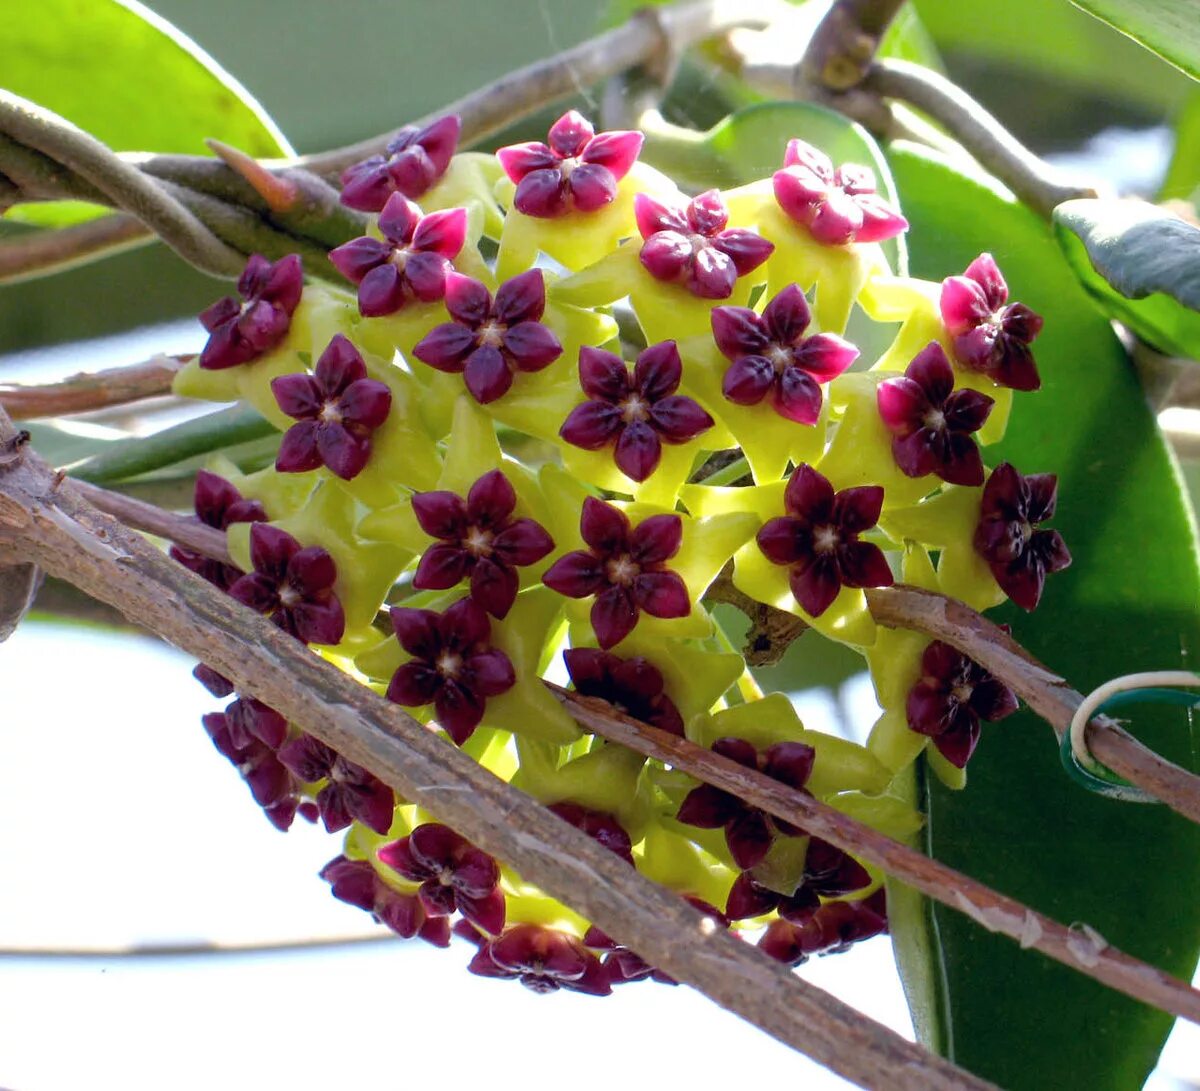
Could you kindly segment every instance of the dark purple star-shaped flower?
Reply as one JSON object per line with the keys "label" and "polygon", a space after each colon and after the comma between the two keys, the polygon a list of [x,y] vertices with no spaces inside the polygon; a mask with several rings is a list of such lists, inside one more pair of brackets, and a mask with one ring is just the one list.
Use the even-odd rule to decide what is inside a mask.
{"label": "dark purple star-shaped flower", "polygon": [[601,962],[579,939],[561,931],[535,924],[524,923],[511,927],[500,936],[482,945],[468,966],[469,972],[481,976],[516,979],[534,992],[551,993],[561,988],[594,995],[610,995],[611,987]]}
{"label": "dark purple star-shaped flower", "polygon": [[333,895],[340,900],[369,912],[377,920],[405,939],[417,936],[436,946],[448,947],[451,939],[451,928],[448,917],[429,917],[417,897],[394,890],[382,880],[368,861],[354,860],[339,856],[324,866],[319,876],[331,884]]}
{"label": "dark purple star-shaped flower", "polygon": [[309,821],[315,821],[318,813],[316,806],[302,794],[299,783],[280,761],[274,749],[259,738],[247,736],[244,725],[238,725],[228,711],[206,714],[202,719],[203,725],[217,750],[237,767],[255,800],[275,827],[283,832],[289,829],[297,813]]}
{"label": "dark purple star-shaped flower", "polygon": [[579,354],[580,385],[589,399],[573,409],[559,431],[566,442],[589,451],[613,445],[616,465],[628,478],[641,483],[653,473],[661,460],[662,442],[681,445],[713,426],[713,418],[691,398],[675,394],[682,377],[682,364],[675,341],[665,341],[642,350],[631,373],[621,356],[590,346],[582,347]]}
{"label": "dark purple star-shaped flower", "polygon": [[287,333],[303,289],[303,273],[300,257],[290,254],[274,264],[256,253],[250,257],[237,285],[243,303],[231,296],[219,300],[200,314],[200,321],[210,335],[199,359],[200,368],[213,370],[224,369],[252,361],[280,343]]}
{"label": "dark purple star-shaped flower", "polygon": [[874,894],[858,901],[835,901],[823,905],[801,924],[780,918],[769,925],[758,945],[768,955],[790,966],[796,966],[806,961],[810,956],[843,953],[856,943],[887,931],[888,926],[883,888]]}
{"label": "dark purple star-shaped flower", "polygon": [[226,707],[224,714],[230,741],[238,748],[247,748],[255,739],[274,750],[278,750],[286,741],[288,733],[288,723],[285,717],[259,700],[240,695]]}
{"label": "dark purple star-shaped flower", "polygon": [[350,481],[363,470],[371,454],[371,435],[387,419],[391,406],[391,393],[385,383],[369,378],[360,353],[344,335],[336,334],[319,358],[314,374],[300,373],[272,378],[270,388],[281,411],[299,421],[285,433],[276,458],[275,470],[288,473],[312,471],[323,465],[338,477]]}
{"label": "dark purple star-shaped flower", "polygon": [[250,534],[250,558],[255,571],[240,577],[229,590],[231,596],[260,613],[268,615],[283,630],[307,643],[331,645],[339,643],[344,634],[345,620],[342,605],[333,590],[337,577],[336,564],[327,551],[318,546],[302,547],[291,535],[266,523],[253,524]]}
{"label": "dark purple star-shaped flower", "polygon": [[980,720],[998,721],[1016,711],[1018,703],[1015,693],[976,663],[946,643],[935,641],[927,646],[922,658],[922,676],[907,694],[906,709],[908,724],[913,731],[932,737],[935,746],[945,758],[958,768],[965,767],[978,742],[981,731]]}
{"label": "dark purple star-shaped flower", "polygon": [[[728,792],[710,785],[703,784],[688,792],[676,816],[680,822],[704,829],[724,828],[726,844],[737,866],[744,870],[752,868],[761,862],[770,848],[776,832],[794,836],[801,832],[795,827],[769,815]],[[776,743],[760,753],[749,741],[725,736],[715,741],[710,748],[716,753],[745,767],[763,773],[796,789],[803,789],[811,773],[815,757],[815,750],[806,744],[797,742]]]}
{"label": "dark purple star-shaped flower", "polygon": [[826,245],[880,242],[903,233],[909,226],[907,220],[877,193],[875,174],[869,167],[849,163],[835,169],[830,159],[816,148],[798,139],[792,139],[787,145],[783,168],[773,175],[774,194],[780,207],[792,220],[805,226],[816,241]]}
{"label": "dark purple star-shaped flower", "polygon": [[306,783],[327,782],[319,791],[316,800],[326,831],[332,832],[347,828],[355,819],[380,834],[386,834],[391,826],[396,803],[393,790],[364,768],[348,760],[330,747],[309,735],[302,734],[279,750],[279,760],[298,778]]}
{"label": "dark purple star-shaped flower", "polygon": [[494,300],[483,283],[458,273],[449,273],[446,280],[445,307],[454,321],[436,327],[413,348],[414,356],[440,371],[463,374],[467,388],[478,403],[487,404],[504,395],[511,388],[514,371],[535,372],[546,367],[561,355],[562,347],[554,333],[540,322],[545,308],[545,286],[542,272],[535,268],[512,278],[499,287]]}
{"label": "dark purple star-shaped flower", "polygon": [[619,711],[660,729],[681,737],[685,734],[683,720],[676,705],[664,691],[664,679],[660,670],[642,656],[625,658],[594,648],[573,648],[563,652],[567,669],[577,693],[606,700]]}
{"label": "dark purple star-shaped flower", "polygon": [[665,567],[665,562],[676,555],[682,543],[682,520],[677,514],[652,515],[633,528],[627,516],[616,507],[592,497],[585,498],[579,528],[589,551],[573,551],[558,559],[542,577],[545,585],[570,598],[596,597],[590,612],[591,624],[601,648],[608,649],[623,640],[636,626],[641,610],[657,618],[685,618],[691,611],[690,595],[681,576]]}
{"label": "dark purple star-shaped flower", "polygon": [[984,558],[1001,588],[1017,605],[1031,612],[1040,600],[1046,576],[1070,566],[1071,556],[1059,531],[1034,529],[1054,515],[1057,495],[1057,476],[1052,474],[1022,475],[1007,461],[994,470],[983,490],[980,519],[974,534],[974,548]]}
{"label": "dark purple star-shaped flower", "polygon": [[[633,951],[613,940],[599,928],[592,926],[585,935],[583,941],[586,947],[606,952],[603,964],[611,985],[619,985],[647,979],[671,986],[679,984],[674,978],[649,964]],[[728,929],[730,923],[727,917],[710,904],[692,895],[684,895],[684,900],[713,921],[719,928]]]}
{"label": "dark purple star-shaped flower", "polygon": [[517,494],[501,470],[493,470],[478,479],[472,486],[465,501],[455,493],[442,490],[413,494],[412,509],[423,531],[440,541],[424,551],[412,583],[419,590],[445,590],[469,578],[472,598],[490,614],[500,620],[508,614],[519,590],[518,568],[539,562],[554,549],[554,541],[540,524],[529,518],[512,519]]}
{"label": "dark purple star-shaped flower", "polygon": [[634,862],[632,854],[632,843],[628,833],[610,813],[590,809],[569,801],[563,801],[548,806],[549,810],[568,823],[583,832],[620,857],[632,866]]}
{"label": "dark purple star-shaped flower", "polygon": [[870,886],[871,879],[865,868],[845,852],[814,836],[807,847],[803,874],[793,893],[785,895],[757,882],[749,871],[744,871],[731,887],[725,911],[730,920],[740,920],[760,916],[777,909],[782,918],[798,924],[804,923],[821,904],[820,899],[838,897]]}
{"label": "dark purple star-shaped flower", "polygon": [[954,390],[954,370],[938,342],[932,342],[912,360],[903,377],[885,380],[877,389],[877,405],[884,424],[893,435],[892,448],[895,461],[905,475],[915,478],[933,474],[950,483],[976,487],[984,482],[984,469],[979,449],[973,435],[986,422],[995,401],[991,397],[969,388]]}
{"label": "dark purple star-shaped flower", "polygon": [[[194,489],[194,511],[199,523],[224,531],[234,523],[264,521],[267,517],[264,507],[257,501],[243,498],[236,488],[222,477],[203,469],[197,471]],[[243,574],[239,568],[211,559],[193,551],[173,545],[169,551],[172,558],[222,590],[228,590]]]}
{"label": "dark purple star-shaped flower", "polygon": [[736,281],[761,265],[774,252],[774,244],[749,229],[725,229],[730,215],[719,190],[710,190],[695,197],[685,207],[671,208],[642,193],[635,195],[634,205],[637,224],[644,241],[640,253],[640,262],[652,276],[661,281],[681,284],[695,296],[707,299],[722,299],[731,296]]}
{"label": "dark purple star-shaped flower", "polygon": [[1043,325],[1043,318],[1022,303],[1008,304],[1008,287],[992,256],[985,252],[971,262],[963,275],[946,278],[943,282],[940,303],[942,322],[952,338],[956,359],[964,366],[986,374],[1000,385],[1023,391],[1038,390],[1041,383],[1030,347]]}
{"label": "dark purple star-shaped flower", "polygon": [[749,308],[725,306],[714,308],[711,318],[714,339],[721,352],[732,362],[723,379],[723,395],[730,401],[743,406],[760,404],[770,393],[772,406],[779,415],[807,426],[817,423],[822,405],[821,383],[827,383],[847,370],[860,353],[856,347],[839,335],[823,333],[803,336],[811,321],[811,311],[803,291],[794,283],[781,290],[766,306],[761,316]]}
{"label": "dark purple star-shaped flower", "polygon": [[438,723],[459,746],[470,737],[484,715],[487,698],[503,694],[516,683],[513,665],[504,651],[490,646],[491,625],[485,610],[472,598],[463,598],[439,614],[431,610],[402,607],[391,608],[391,617],[399,645],[413,657],[396,670],[385,694],[390,701],[410,708],[433,703]]}
{"label": "dark purple star-shaped flower", "polygon": [[416,201],[439,180],[448,168],[456,148],[461,129],[461,119],[456,115],[447,115],[422,128],[412,125],[401,128],[386,145],[386,155],[374,155],[345,169],[341,176],[341,202],[348,207],[367,212],[379,212],[393,194],[397,193]]}
{"label": "dark purple star-shaped flower", "polygon": [[389,315],[403,308],[411,301],[434,302],[443,298],[446,290],[446,278],[465,242],[467,215],[464,208],[447,209],[422,216],[420,209],[401,194],[390,196],[379,217],[378,223],[385,240],[363,235],[330,251],[329,259],[341,273],[358,286],[359,313],[368,317]]}
{"label": "dark purple star-shaped flower", "polygon": [[409,881],[421,884],[417,895],[426,914],[431,917],[447,917],[457,911],[480,930],[493,935],[501,933],[505,922],[505,896],[499,888],[500,870],[495,860],[443,824],[429,823],[415,828],[409,836],[382,846],[377,853],[379,859]]}
{"label": "dark purple star-shaped flower", "polygon": [[572,211],[591,212],[610,204],[616,197],[618,183],[629,172],[642,147],[643,133],[636,131],[611,131],[595,134],[591,122],[572,109],[558,119],[548,131],[548,143],[528,142],[500,148],[496,154],[502,168],[516,187],[513,204],[518,212],[537,218],[555,218]]}
{"label": "dark purple star-shaped flower", "polygon": [[757,542],[764,555],[775,564],[789,566],[789,583],[793,594],[802,608],[814,618],[822,614],[832,603],[843,586],[855,588],[890,586],[894,578],[880,547],[859,540],[859,534],[877,524],[882,505],[883,489],[877,486],[865,486],[846,489],[836,493],[827,479],[807,464],[802,464],[793,473],[784,494],[786,515],[769,520],[758,532]]}

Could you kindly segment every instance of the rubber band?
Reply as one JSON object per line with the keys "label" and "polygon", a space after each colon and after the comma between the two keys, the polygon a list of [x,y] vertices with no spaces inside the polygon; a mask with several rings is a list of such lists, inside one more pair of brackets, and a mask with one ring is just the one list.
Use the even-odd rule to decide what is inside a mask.
{"label": "rubber band", "polygon": [[1200,709],[1200,695],[1169,687],[1200,687],[1200,675],[1184,671],[1160,671],[1129,674],[1106,682],[1086,696],[1073,716],[1069,730],[1063,733],[1060,743],[1060,755],[1064,768],[1074,781],[1096,793],[1129,802],[1160,802],[1156,797],[1135,786],[1106,767],[1091,754],[1086,741],[1086,727],[1093,717],[1118,708],[1133,704],[1169,704]]}

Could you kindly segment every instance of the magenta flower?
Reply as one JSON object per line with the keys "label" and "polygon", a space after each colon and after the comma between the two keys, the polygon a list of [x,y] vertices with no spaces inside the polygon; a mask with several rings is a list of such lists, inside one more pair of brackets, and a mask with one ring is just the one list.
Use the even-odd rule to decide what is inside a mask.
{"label": "magenta flower", "polygon": [[935,746],[949,762],[959,768],[965,767],[979,740],[981,729],[980,720],[999,721],[1016,711],[1018,703],[1015,693],[976,663],[949,645],[935,640],[927,646],[922,658],[922,676],[907,694],[906,709],[908,725],[914,731],[931,737]]}
{"label": "magenta flower", "polygon": [[682,520],[677,514],[652,515],[633,528],[627,516],[615,506],[588,496],[583,503],[580,531],[590,550],[569,552],[557,560],[542,578],[545,585],[570,598],[596,597],[590,612],[591,624],[602,650],[610,648],[626,637],[636,625],[642,610],[657,618],[679,618],[688,616],[692,607],[687,587],[680,576],[664,566],[679,550],[682,540]]}
{"label": "magenta flower", "polygon": [[331,645],[341,641],[345,628],[344,610],[333,590],[337,577],[336,564],[327,551],[315,546],[303,548],[291,535],[266,523],[254,523],[250,533],[250,557],[255,571],[241,577],[229,590],[231,596],[260,613],[268,615],[284,631],[307,643]]}
{"label": "magenta flower", "polygon": [[348,760],[330,747],[309,735],[302,734],[278,751],[279,760],[300,780],[307,783],[328,782],[319,791],[316,802],[326,830],[332,832],[347,828],[355,819],[380,834],[386,834],[391,826],[396,803],[393,790],[364,768]]}
{"label": "magenta flower", "polygon": [[761,316],[749,308],[726,306],[714,308],[711,318],[714,339],[719,349],[732,363],[724,375],[723,394],[730,402],[745,406],[760,404],[769,393],[775,413],[801,424],[812,425],[819,419],[822,403],[821,383],[829,382],[847,370],[859,355],[859,349],[836,334],[818,333],[807,337],[803,336],[811,321],[811,311],[803,291],[794,283],[784,288],[767,304]]}
{"label": "magenta flower", "polygon": [[424,551],[412,583],[419,590],[444,590],[455,586],[464,579],[470,579],[471,597],[491,615],[501,620],[509,613],[518,592],[519,578],[516,568],[539,562],[554,549],[554,541],[540,524],[529,518],[512,519],[517,494],[501,470],[493,470],[478,479],[472,486],[465,501],[447,490],[413,494],[412,509],[423,531],[440,541]]}
{"label": "magenta flower", "polygon": [[883,888],[867,898],[855,901],[835,901],[823,905],[801,924],[779,918],[769,925],[758,945],[766,954],[790,966],[796,966],[806,961],[810,956],[843,953],[856,943],[887,931],[888,926]]}
{"label": "magenta flower", "polygon": [[242,749],[250,746],[254,739],[276,751],[285,743],[288,733],[288,722],[281,714],[254,698],[239,696],[225,708],[224,714],[230,742],[236,747]]}
{"label": "magenta flower", "polygon": [[217,750],[237,767],[257,804],[262,808],[269,821],[280,831],[289,830],[297,813],[309,821],[316,821],[317,807],[302,795],[299,783],[279,760],[274,749],[257,737],[246,737],[243,726],[235,725],[228,710],[224,713],[210,713],[202,717],[202,723]]}
{"label": "magenta flower", "polygon": [[[701,784],[684,798],[677,815],[678,822],[704,829],[724,828],[726,844],[735,863],[743,870],[753,868],[763,860],[772,844],[775,834],[796,835],[802,831],[723,790],[707,784]],[[806,744],[795,742],[775,743],[760,754],[751,743],[740,738],[724,737],[715,741],[711,748],[714,753],[780,781],[798,790],[803,789],[811,774],[815,756],[815,750]]]}
{"label": "magenta flower", "polygon": [[635,195],[634,205],[637,224],[644,241],[640,254],[640,262],[652,276],[661,281],[681,284],[695,296],[708,299],[728,299],[738,278],[748,274],[762,264],[774,250],[774,244],[749,229],[725,229],[730,214],[719,191],[710,190],[694,198],[684,208],[671,208],[641,193]]}
{"label": "magenta flower", "polygon": [[598,958],[575,937],[563,932],[536,924],[519,924],[510,928],[497,938],[483,944],[468,966],[470,972],[480,976],[516,979],[534,992],[549,993],[562,988],[594,995],[609,995],[611,991],[607,976]]}
{"label": "magenta flower", "polygon": [[568,823],[586,834],[633,866],[632,843],[628,833],[612,815],[606,812],[589,809],[567,800],[548,806],[549,810]]}
{"label": "magenta flower", "polygon": [[963,275],[946,278],[943,282],[940,303],[942,322],[952,338],[956,359],[964,366],[984,373],[1000,385],[1023,391],[1038,390],[1041,383],[1030,347],[1043,325],[1043,318],[1022,303],[1008,304],[1008,287],[991,254],[983,253],[971,262]]}
{"label": "magenta flower", "polygon": [[980,520],[974,534],[974,547],[988,564],[996,581],[1012,601],[1027,611],[1032,611],[1040,600],[1046,576],[1070,566],[1071,556],[1058,530],[1036,530],[1042,522],[1053,517],[1057,498],[1057,476],[1052,474],[1022,475],[1007,461],[994,470],[983,490]]}
{"label": "magenta flower", "polygon": [[236,366],[256,359],[280,343],[287,334],[303,289],[303,273],[300,257],[290,254],[274,264],[256,254],[251,256],[237,283],[237,288],[244,301],[239,303],[232,295],[219,300],[200,314],[200,321],[210,335],[199,359],[200,368],[215,370]]}
{"label": "magenta flower", "polygon": [[641,149],[644,134],[636,131],[612,131],[595,134],[591,122],[572,109],[558,119],[548,131],[548,143],[528,142],[500,148],[496,153],[501,166],[511,181],[517,186],[513,203],[518,212],[537,218],[555,218],[572,211],[593,212],[609,204],[616,198],[618,183],[631,169]]}
{"label": "magenta flower", "polygon": [[[634,952],[613,940],[599,928],[592,926],[585,935],[583,941],[587,947],[606,952],[603,964],[611,985],[618,985],[648,979],[667,985],[678,985],[677,981],[666,973],[650,965]],[[693,895],[684,895],[684,900],[713,921],[719,928],[728,929],[730,923],[727,917],[710,904]]]}
{"label": "magenta flower", "polygon": [[589,451],[613,445],[616,465],[628,478],[641,483],[653,473],[661,460],[662,442],[681,445],[713,426],[713,419],[692,398],[675,394],[682,376],[682,364],[675,341],[665,341],[642,350],[631,373],[619,355],[585,345],[578,356],[581,387],[590,398],[573,409],[559,431],[566,442]]}
{"label": "magenta flower", "polygon": [[745,870],[733,884],[729,894],[725,912],[730,920],[740,920],[763,915],[777,909],[782,918],[798,924],[804,923],[821,904],[820,899],[838,897],[870,886],[871,879],[865,868],[845,852],[819,838],[812,837],[807,848],[801,881],[790,895],[782,894],[756,882],[751,873]]}
{"label": "magenta flower", "polygon": [[938,342],[932,342],[912,360],[903,377],[884,380],[877,389],[877,403],[883,423],[893,435],[892,448],[896,463],[907,476],[917,478],[933,474],[950,483],[967,486],[978,486],[984,482],[984,470],[980,452],[973,435],[986,422],[995,401],[990,397],[970,388],[954,390],[954,371]]}
{"label": "magenta flower", "polygon": [[385,696],[395,703],[410,707],[433,703],[438,723],[459,746],[470,737],[484,715],[487,698],[506,693],[516,682],[512,663],[502,650],[490,647],[491,626],[486,612],[472,597],[456,601],[441,614],[425,609],[392,607],[391,616],[398,642],[413,658],[399,667],[392,678]]}
{"label": "magenta flower", "polygon": [[[194,489],[194,507],[196,518],[200,523],[224,531],[234,523],[263,521],[268,517],[260,502],[243,498],[233,485],[216,474],[202,469],[197,471]],[[243,574],[239,568],[211,559],[193,551],[174,545],[168,551],[172,558],[222,590],[228,590]]]}
{"label": "magenta flower", "polygon": [[799,605],[814,618],[821,615],[833,602],[843,585],[854,588],[890,586],[894,578],[880,547],[859,540],[859,534],[877,524],[883,501],[883,488],[876,486],[854,487],[836,493],[827,479],[807,464],[801,464],[793,473],[784,493],[786,515],[769,520],[758,532],[757,542],[764,555],[775,564],[789,566],[789,585]]}
{"label": "magenta flower", "polygon": [[500,286],[494,299],[481,282],[454,272],[447,275],[445,305],[453,321],[436,327],[413,348],[414,356],[440,371],[463,374],[467,388],[478,403],[487,404],[504,395],[512,385],[514,371],[535,372],[546,367],[561,355],[562,347],[554,333],[540,322],[545,308],[545,289],[542,271],[534,269],[510,279]]}
{"label": "magenta flower", "polygon": [[641,656],[622,658],[611,653],[591,648],[573,648],[563,652],[567,670],[578,693],[608,701],[617,710],[643,722],[680,737],[684,735],[683,719],[677,707],[664,690],[664,679],[658,668]]}
{"label": "magenta flower", "polygon": [[400,129],[386,146],[386,155],[374,155],[345,169],[341,176],[341,202],[349,207],[366,212],[379,212],[393,194],[397,193],[416,201],[439,180],[448,168],[456,148],[461,129],[461,119],[455,114],[438,119],[422,129],[412,125]]}
{"label": "magenta flower", "polygon": [[816,148],[798,139],[792,139],[787,145],[783,168],[773,175],[774,193],[780,208],[794,221],[806,227],[817,242],[827,245],[880,242],[903,233],[909,226],[907,220],[877,193],[874,171],[864,166],[849,163],[835,169],[830,159]]}
{"label": "magenta flower", "polygon": [[330,251],[329,259],[341,273],[358,286],[359,313],[368,317],[389,315],[405,307],[410,301],[435,302],[445,296],[447,275],[453,268],[452,261],[461,251],[465,241],[467,218],[464,208],[445,209],[422,217],[420,209],[398,192],[389,198],[377,221],[385,240],[363,235]]}
{"label": "magenta flower", "polygon": [[499,888],[500,870],[495,860],[444,825],[429,822],[415,828],[409,836],[382,846],[377,853],[379,859],[409,881],[421,883],[417,896],[427,917],[448,917],[457,911],[480,930],[495,935],[502,931],[505,921],[505,896]]}
{"label": "magenta flower", "polygon": [[448,917],[428,917],[417,897],[394,890],[383,881],[369,862],[339,856],[324,866],[319,876],[331,884],[333,895],[340,900],[369,912],[375,919],[403,938],[419,937],[439,947],[449,947],[451,930]]}
{"label": "magenta flower", "polygon": [[339,478],[350,481],[363,470],[371,454],[371,435],[387,419],[391,406],[391,393],[385,383],[369,378],[360,353],[343,334],[336,334],[319,358],[313,375],[302,373],[280,376],[271,380],[271,390],[281,411],[299,421],[288,429],[283,438],[274,464],[277,472],[308,472],[323,465]]}

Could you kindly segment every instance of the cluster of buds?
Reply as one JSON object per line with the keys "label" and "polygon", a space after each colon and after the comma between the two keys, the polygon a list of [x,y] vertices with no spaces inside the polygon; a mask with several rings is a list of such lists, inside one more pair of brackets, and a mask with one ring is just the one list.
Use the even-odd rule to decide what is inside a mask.
{"label": "cluster of buds", "polygon": [[[346,284],[304,283],[298,259],[252,260],[232,296],[203,313],[210,344],[176,380],[179,393],[249,403],[281,429],[275,465],[254,473],[202,471],[196,482],[196,517],[224,531],[237,568],[175,549],[179,561],[357,676],[634,867],[789,966],[886,931],[882,876],[847,854],[734,796],[582,732],[542,682],[563,669],[578,692],[819,799],[856,793],[880,830],[903,836],[921,819],[889,791],[895,775],[924,752],[934,770],[961,773],[981,739],[981,726],[1015,710],[1013,693],[951,647],[883,633],[868,612],[864,592],[902,578],[986,609],[1007,599],[1030,611],[1070,556],[1058,532],[1039,526],[1055,513],[1056,479],[988,462],[1017,392],[1040,386],[1030,346],[1042,319],[1017,302],[987,253],[938,286],[895,275],[882,245],[909,227],[866,166],[834,163],[799,138],[780,140],[781,167],[769,181],[690,197],[641,160],[641,133],[600,133],[572,110],[539,141],[482,153],[456,153],[457,117],[399,133],[387,151],[345,171],[343,201],[377,216],[372,232],[330,253]],[[474,945],[469,971],[551,993],[561,988],[600,996],[629,981],[671,979],[373,777],[246,695],[204,722],[218,749],[237,764],[271,821],[285,830],[297,813],[347,834],[340,854],[322,872],[335,894],[398,933],[447,947],[455,935]],[[762,696],[703,601],[710,584],[728,564],[740,591],[866,653],[885,714],[865,747],[804,726],[783,694]],[[908,317],[889,349],[873,360],[846,336],[850,303],[880,323]],[[737,487],[706,483],[713,466],[744,457]],[[233,687],[203,666],[196,674],[219,697]]]}

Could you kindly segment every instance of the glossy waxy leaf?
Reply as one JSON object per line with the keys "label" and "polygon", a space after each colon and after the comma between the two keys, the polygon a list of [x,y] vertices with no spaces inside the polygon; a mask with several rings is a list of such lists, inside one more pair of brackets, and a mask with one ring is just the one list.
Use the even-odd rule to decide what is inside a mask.
{"label": "glossy waxy leaf", "polygon": [[[1119,673],[1180,666],[1182,651],[1200,640],[1200,589],[1194,536],[1172,461],[1127,359],[1105,318],[1092,307],[1046,228],[1032,213],[927,155],[897,149],[890,155],[910,230],[914,274],[934,280],[958,272],[983,249],[994,253],[1013,294],[1046,318],[1035,349],[1044,386],[1037,394],[1018,394],[1006,439],[984,453],[989,464],[1008,458],[1023,472],[1056,471],[1060,496],[1054,522],[1070,546],[1075,564],[1048,580],[1042,606],[1031,616],[1008,606],[993,612],[1025,647],[1085,692]],[[1024,709],[1001,724],[987,726],[970,766],[966,791],[949,791],[918,767],[919,802],[929,819],[920,841],[930,854],[1065,923],[1087,922],[1113,945],[1189,979],[1200,948],[1200,831],[1164,808],[1116,802],[1090,794],[1070,780],[1060,768],[1055,735],[1039,717]],[[962,1065],[1012,1091],[1058,1087],[1124,1089],[1141,1086],[1171,1026],[1171,1019],[990,932],[954,909],[897,896],[892,923],[900,962],[921,1037]],[[1196,748],[1183,712],[1144,710],[1132,722],[1137,736],[1170,759],[1194,767]]]}
{"label": "glossy waxy leaf", "polygon": [[1142,201],[1089,199],[1064,202],[1054,210],[1054,225],[1060,243],[1085,288],[1109,315],[1122,321],[1146,341],[1166,353],[1200,359],[1200,229],[1168,211]]}
{"label": "glossy waxy leaf", "polygon": [[[0,86],[56,112],[116,150],[207,154],[204,138],[217,138],[255,156],[285,155],[292,151],[285,138],[253,97],[194,42],[168,22],[134,0],[43,0],[6,5],[0,28]],[[11,217],[57,227],[100,212],[93,206],[74,202],[22,207]]]}
{"label": "glossy waxy leaf", "polygon": [[1194,78],[1200,79],[1200,25],[1193,0],[1071,0],[1079,7],[1125,34]]}

